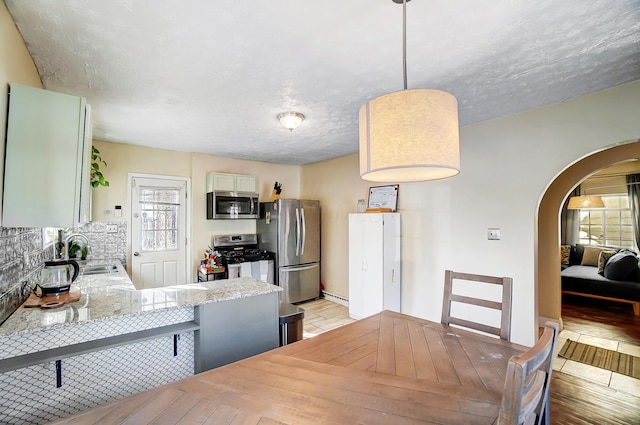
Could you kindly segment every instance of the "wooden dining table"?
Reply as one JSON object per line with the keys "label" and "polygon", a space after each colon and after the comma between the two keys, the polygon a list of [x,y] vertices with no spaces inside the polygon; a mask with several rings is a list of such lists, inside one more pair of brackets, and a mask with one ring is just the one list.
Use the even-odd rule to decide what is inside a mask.
{"label": "wooden dining table", "polygon": [[224,366],[63,419],[58,424],[307,424],[491,424],[495,422],[499,411],[508,359],[526,350],[524,346],[402,314],[386,311],[319,335]]}

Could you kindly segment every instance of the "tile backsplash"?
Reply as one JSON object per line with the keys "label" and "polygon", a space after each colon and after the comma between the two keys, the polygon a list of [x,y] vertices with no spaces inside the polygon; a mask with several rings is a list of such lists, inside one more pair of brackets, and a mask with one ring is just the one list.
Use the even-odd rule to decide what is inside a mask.
{"label": "tile backsplash", "polygon": [[[89,239],[89,247],[87,259],[119,259],[126,270],[127,226],[127,222],[91,222],[74,231],[83,234]],[[107,232],[107,225],[113,225],[117,226],[117,232]]]}
{"label": "tile backsplash", "polygon": [[39,280],[44,261],[53,258],[54,253],[53,245],[43,249],[42,242],[42,228],[8,228],[0,227],[0,324],[27,299],[31,289]]}
{"label": "tile backsplash", "polygon": [[[54,245],[43,248],[42,228],[8,228],[0,227],[0,324],[16,310],[26,299],[35,283],[39,282],[44,262],[55,257]],[[89,246],[88,259],[119,259],[126,268],[126,244],[127,224],[122,222],[115,223],[99,222],[93,222],[79,228],[75,232],[85,234],[89,240]],[[112,224],[117,226],[117,231],[107,233],[106,224]]]}

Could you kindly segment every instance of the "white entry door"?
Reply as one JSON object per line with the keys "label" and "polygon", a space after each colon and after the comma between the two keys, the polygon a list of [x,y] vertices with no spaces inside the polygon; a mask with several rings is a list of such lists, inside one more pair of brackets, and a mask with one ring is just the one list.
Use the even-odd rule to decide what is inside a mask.
{"label": "white entry door", "polygon": [[143,289],[188,283],[187,268],[187,236],[188,220],[186,196],[187,196],[188,179],[177,179],[131,176],[131,183],[131,276],[136,289]]}

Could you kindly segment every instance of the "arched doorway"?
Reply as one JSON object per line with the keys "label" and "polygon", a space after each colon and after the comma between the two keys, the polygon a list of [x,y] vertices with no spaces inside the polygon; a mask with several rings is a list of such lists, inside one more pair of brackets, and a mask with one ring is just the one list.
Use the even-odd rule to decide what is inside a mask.
{"label": "arched doorway", "polygon": [[612,164],[635,158],[640,158],[640,140],[622,143],[595,153],[575,162],[556,177],[549,185],[542,198],[538,209],[535,268],[536,294],[536,310],[541,321],[548,319],[561,322],[561,294],[559,261],[560,257],[560,233],[559,224],[560,210],[567,195],[579,182],[589,175]]}

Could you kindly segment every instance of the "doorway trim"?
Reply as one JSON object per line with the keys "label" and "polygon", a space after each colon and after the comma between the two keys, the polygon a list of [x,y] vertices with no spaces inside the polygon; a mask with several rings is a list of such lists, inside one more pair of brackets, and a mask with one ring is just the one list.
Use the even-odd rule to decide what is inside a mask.
{"label": "doorway trim", "polygon": [[133,179],[151,179],[160,181],[164,180],[183,181],[186,185],[185,225],[185,280],[184,284],[192,283],[191,258],[191,244],[192,224],[191,177],[163,175],[140,173],[128,173],[127,178],[127,204],[129,208],[127,220],[127,273],[132,277],[132,236],[133,210],[131,202]]}

